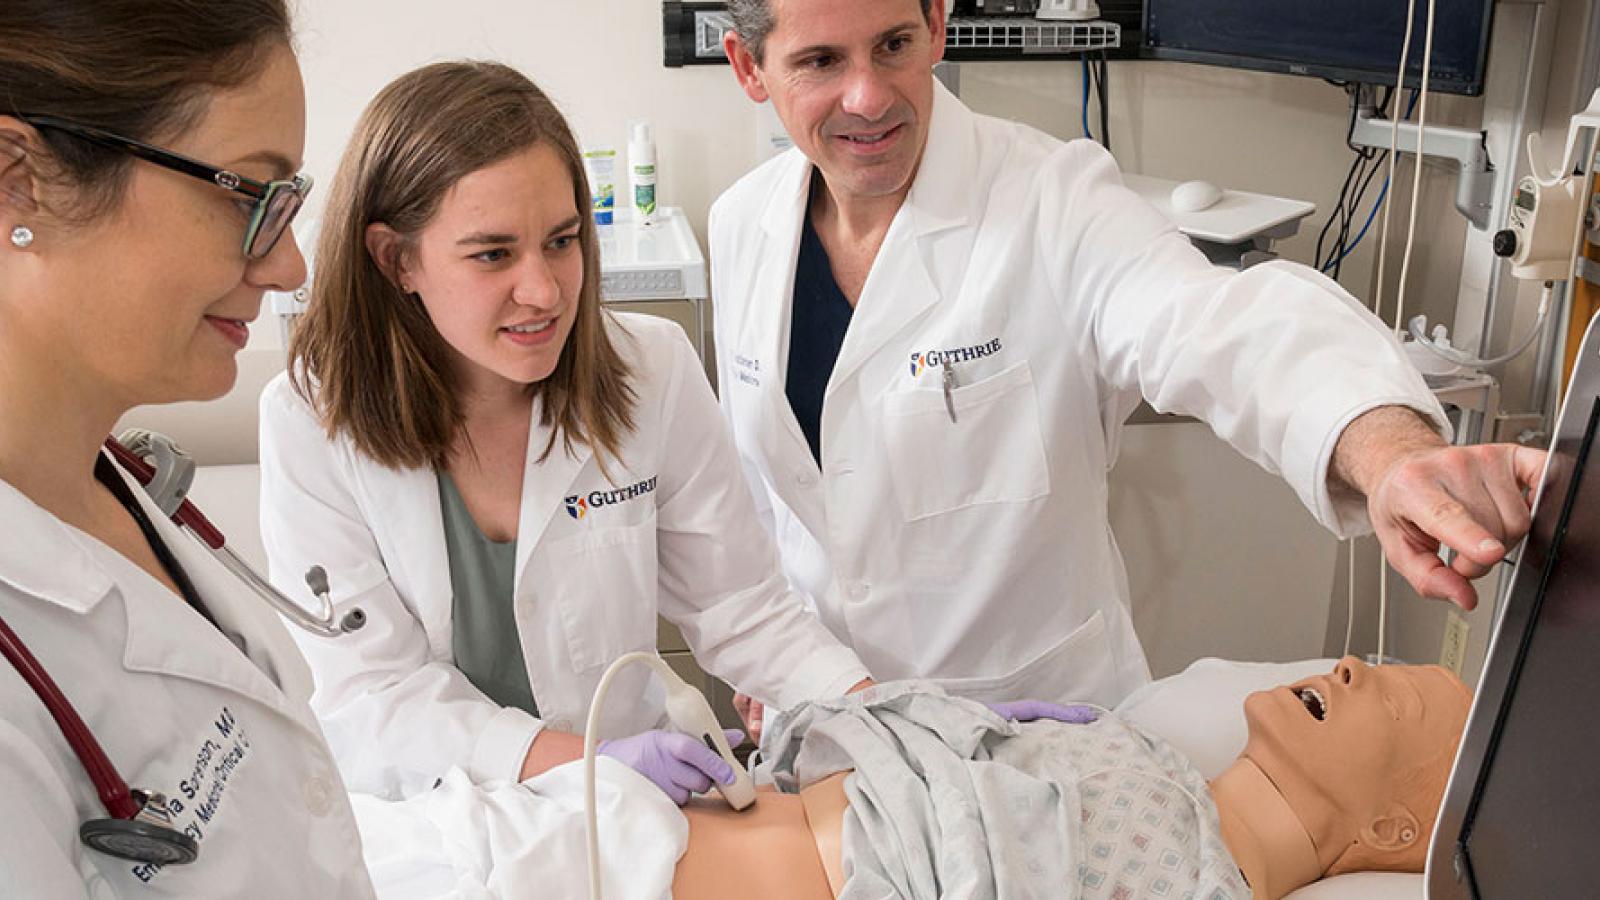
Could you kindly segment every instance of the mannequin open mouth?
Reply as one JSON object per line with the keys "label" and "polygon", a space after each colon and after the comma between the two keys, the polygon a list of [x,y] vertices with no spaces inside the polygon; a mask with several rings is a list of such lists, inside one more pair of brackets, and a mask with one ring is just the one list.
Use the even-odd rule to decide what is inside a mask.
{"label": "mannequin open mouth", "polygon": [[1302,687],[1295,691],[1296,695],[1313,717],[1319,721],[1325,720],[1327,709],[1326,699],[1316,689],[1309,687]]}

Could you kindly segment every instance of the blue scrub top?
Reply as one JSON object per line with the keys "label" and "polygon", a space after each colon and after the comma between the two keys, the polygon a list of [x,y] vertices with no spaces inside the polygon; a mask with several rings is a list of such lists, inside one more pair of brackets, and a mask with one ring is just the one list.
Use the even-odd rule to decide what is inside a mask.
{"label": "blue scrub top", "polygon": [[821,420],[824,395],[853,314],[853,308],[839,287],[831,270],[831,263],[811,220],[809,203],[805,215],[796,270],[785,387],[785,392],[814,458],[821,465]]}

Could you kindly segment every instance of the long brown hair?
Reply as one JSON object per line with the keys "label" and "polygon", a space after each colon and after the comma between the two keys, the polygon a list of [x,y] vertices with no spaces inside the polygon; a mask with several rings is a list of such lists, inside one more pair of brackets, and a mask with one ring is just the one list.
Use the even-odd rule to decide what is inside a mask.
{"label": "long brown hair", "polygon": [[[497,63],[465,61],[433,64],[403,75],[383,89],[363,113],[335,178],[317,248],[311,301],[289,344],[289,371],[295,390],[315,406],[330,437],[346,433],[362,453],[391,468],[442,467],[465,418],[446,346],[417,297],[405,294],[368,253],[364,234],[371,223],[384,223],[409,242],[433,219],[446,192],[466,175],[543,143],[555,149],[569,170],[577,210],[591,206],[580,151],[565,118],[542,91],[516,70]],[[579,237],[584,261],[584,279],[571,332],[552,375],[529,387],[530,397],[542,398],[542,422],[553,431],[540,461],[552,452],[559,434],[568,453],[579,442],[615,457],[623,435],[632,429],[634,399],[627,366],[608,337],[599,297],[599,253],[593,217],[583,214]]]}
{"label": "long brown hair", "polygon": [[[150,141],[181,132],[203,115],[206,91],[239,86],[258,74],[268,50],[291,44],[290,16],[284,0],[0,0],[0,115],[51,115],[75,120],[136,139]],[[76,190],[72,210],[57,212],[65,218],[86,220],[115,208],[123,195],[133,157],[53,130],[41,129],[38,136],[50,153],[40,160],[42,176]]]}

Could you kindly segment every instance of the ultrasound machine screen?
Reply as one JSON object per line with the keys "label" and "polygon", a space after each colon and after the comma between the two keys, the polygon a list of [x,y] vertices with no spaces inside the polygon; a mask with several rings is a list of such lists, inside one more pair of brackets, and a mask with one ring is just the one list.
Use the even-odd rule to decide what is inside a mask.
{"label": "ultrasound machine screen", "polygon": [[1428,868],[1429,898],[1555,898],[1600,896],[1593,856],[1600,844],[1600,618],[1600,457],[1594,449],[1600,415],[1600,329],[1591,328],[1569,391],[1530,534],[1524,546],[1500,619],[1438,824]]}

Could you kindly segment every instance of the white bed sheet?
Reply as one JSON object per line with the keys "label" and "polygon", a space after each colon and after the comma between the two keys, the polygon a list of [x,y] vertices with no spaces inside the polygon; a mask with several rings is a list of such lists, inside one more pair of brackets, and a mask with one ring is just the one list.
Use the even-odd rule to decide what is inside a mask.
{"label": "white bed sheet", "polygon": [[[1247,734],[1242,701],[1250,693],[1331,671],[1336,661],[1331,659],[1298,661],[1290,663],[1245,663],[1208,658],[1199,660],[1179,674],[1160,680],[1134,693],[1117,708],[1118,713],[1164,739],[1187,754],[1206,778],[1214,778],[1230,765],[1245,745]],[[1424,900],[1424,875],[1405,873],[1355,873],[1319,881],[1289,895],[1288,900]]]}
{"label": "white bed sheet", "polygon": [[[461,769],[452,769],[431,792],[403,801],[386,801],[364,794],[351,794],[369,871],[380,900],[484,900],[525,897],[546,900],[585,900],[589,896],[582,761],[560,766],[519,785],[506,782],[474,786]],[[597,759],[597,800],[604,896],[608,900],[663,900],[669,896],[674,869],[687,844],[689,826],[677,808],[658,788],[626,766],[609,758]]]}

